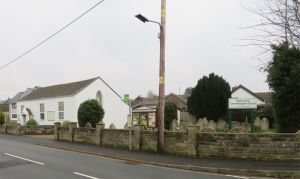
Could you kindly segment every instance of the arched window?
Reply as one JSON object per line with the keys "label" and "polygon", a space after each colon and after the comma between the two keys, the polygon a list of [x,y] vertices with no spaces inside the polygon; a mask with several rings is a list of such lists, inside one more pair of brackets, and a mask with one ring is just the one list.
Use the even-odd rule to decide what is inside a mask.
{"label": "arched window", "polygon": [[102,105],[102,94],[99,90],[96,95],[96,100],[100,103],[98,104]]}

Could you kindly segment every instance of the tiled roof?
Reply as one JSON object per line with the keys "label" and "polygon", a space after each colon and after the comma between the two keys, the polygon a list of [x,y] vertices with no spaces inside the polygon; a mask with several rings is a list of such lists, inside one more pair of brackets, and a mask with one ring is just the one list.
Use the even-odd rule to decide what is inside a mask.
{"label": "tiled roof", "polygon": [[25,92],[20,92],[16,94],[10,101],[10,103],[17,103],[23,95],[24,93]]}
{"label": "tiled roof", "polygon": [[256,92],[258,93],[254,93],[265,101],[263,102],[269,103],[267,104],[272,103],[272,101],[273,93],[271,92]]}
{"label": "tiled roof", "polygon": [[82,81],[75,82],[64,84],[57,85],[45,87],[36,87],[32,92],[21,99],[21,101],[32,100],[38,99],[49,98],[59,97],[75,95],[88,86],[96,80],[99,78],[97,77],[98,78],[94,78]]}

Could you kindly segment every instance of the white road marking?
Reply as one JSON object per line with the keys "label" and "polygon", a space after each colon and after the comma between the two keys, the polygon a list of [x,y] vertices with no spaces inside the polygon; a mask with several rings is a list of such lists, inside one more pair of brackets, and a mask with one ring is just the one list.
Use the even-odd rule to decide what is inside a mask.
{"label": "white road marking", "polygon": [[101,179],[99,178],[93,177],[88,175],[76,172],[73,172],[74,174],[86,177],[86,178],[97,179]]}
{"label": "white road marking", "polygon": [[34,163],[41,165],[46,165],[43,163],[32,160],[21,157],[7,153],[3,153],[6,155],[20,159]]}
{"label": "white road marking", "polygon": [[247,177],[238,176],[232,175],[227,175],[225,176],[231,177],[245,179],[250,179]]}

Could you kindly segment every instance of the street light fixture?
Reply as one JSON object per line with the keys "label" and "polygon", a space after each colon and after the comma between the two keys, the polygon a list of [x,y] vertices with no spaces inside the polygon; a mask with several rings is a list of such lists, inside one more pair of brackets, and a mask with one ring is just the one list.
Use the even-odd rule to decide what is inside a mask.
{"label": "street light fixture", "polygon": [[146,22],[150,22],[158,24],[160,28],[160,37],[159,35],[160,41],[160,55],[159,76],[159,99],[157,124],[158,128],[158,139],[157,146],[158,152],[162,153],[164,150],[164,118],[165,98],[165,34],[166,14],[166,0],[162,0],[161,3],[161,23],[147,19],[147,18],[140,14],[134,16],[144,23]]}

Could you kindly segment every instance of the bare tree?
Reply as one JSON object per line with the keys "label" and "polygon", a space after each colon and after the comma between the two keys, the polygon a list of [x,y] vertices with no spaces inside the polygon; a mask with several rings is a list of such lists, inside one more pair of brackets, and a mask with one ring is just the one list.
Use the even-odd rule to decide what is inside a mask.
{"label": "bare tree", "polygon": [[262,46],[276,44],[284,42],[288,42],[288,44],[295,47],[299,47],[300,43],[300,14],[299,10],[300,4],[300,0],[265,0],[265,6],[256,9],[252,9],[246,8],[250,11],[261,17],[262,21],[259,23],[250,27],[259,30],[261,33],[252,38],[246,39],[251,45],[255,45]]}

